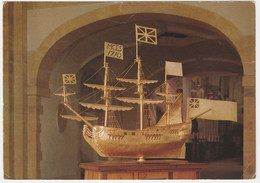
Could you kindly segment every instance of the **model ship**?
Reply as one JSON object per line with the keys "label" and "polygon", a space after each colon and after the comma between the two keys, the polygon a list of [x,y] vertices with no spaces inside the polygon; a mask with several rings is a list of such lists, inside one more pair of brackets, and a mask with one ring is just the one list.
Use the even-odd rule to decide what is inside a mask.
{"label": "model ship", "polygon": [[[181,63],[171,62],[166,62],[165,69],[165,81],[162,86],[163,90],[156,93],[159,99],[154,99],[146,98],[143,86],[158,82],[157,80],[146,80],[143,74],[141,57],[138,54],[138,42],[153,44],[157,45],[157,34],[156,29],[135,25],[136,37],[136,57],[133,64],[137,64],[136,78],[131,78],[117,77],[117,84],[120,82],[127,82],[137,86],[136,97],[122,97],[116,96],[115,99],[124,103],[137,104],[138,108],[139,128],[131,130],[113,126],[108,116],[112,113],[117,111],[126,112],[134,109],[129,105],[122,106],[112,104],[112,92],[123,91],[127,89],[116,85],[110,85],[109,80],[109,68],[106,56],[123,60],[123,46],[105,42],[104,59],[104,81],[101,85],[97,84],[84,83],[85,86],[99,90],[103,92],[102,103],[90,103],[80,102],[79,104],[84,107],[96,110],[100,110],[104,111],[104,125],[92,125],[91,121],[99,119],[96,117],[88,117],[84,116],[71,107],[69,100],[69,96],[76,93],[67,91],[66,84],[75,84],[76,79],[74,74],[63,74],[63,83],[62,92],[55,94],[63,97],[63,103],[65,107],[71,111],[74,115],[61,115],[61,117],[84,122],[83,133],[84,138],[89,145],[102,157],[113,157],[136,158],[142,160],[145,158],[185,158],[185,143],[191,133],[191,119],[200,117],[207,119],[216,118],[216,111],[223,101],[214,101],[212,104],[205,99],[195,99],[188,98],[188,115],[184,121],[182,117],[182,93],[173,94],[169,92],[169,84],[167,81],[167,75],[182,76],[182,70]],[[144,126],[145,110],[150,105],[165,105],[165,112],[156,124],[149,126]],[[234,102],[230,102],[228,106],[233,109],[228,112],[232,114],[224,114],[224,120],[236,121],[236,106]],[[201,107],[202,103],[206,103],[206,107]]]}

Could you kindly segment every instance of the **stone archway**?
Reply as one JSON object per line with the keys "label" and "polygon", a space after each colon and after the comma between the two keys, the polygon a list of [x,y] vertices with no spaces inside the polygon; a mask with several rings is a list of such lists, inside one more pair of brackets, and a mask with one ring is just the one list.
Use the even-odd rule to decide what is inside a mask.
{"label": "stone archway", "polygon": [[[254,94],[254,89],[255,85],[254,80],[255,74],[251,72],[254,70],[254,63],[251,62],[254,60],[254,38],[249,38],[245,36],[229,21],[217,14],[201,8],[186,5],[179,3],[173,3],[167,2],[163,3],[153,2],[148,5],[143,2],[137,3],[128,2],[113,5],[82,15],[60,26],[47,37],[33,55],[29,55],[28,62],[34,62],[35,64],[29,74],[29,82],[31,85],[31,93],[33,94],[28,101],[28,105],[40,107],[39,97],[49,97],[48,80],[46,80],[47,71],[51,68],[55,60],[48,60],[55,58],[56,53],[66,48],[67,45],[63,44],[64,48],[60,47],[55,50],[55,46],[63,37],[67,36],[68,40],[75,41],[81,37],[73,37],[70,33],[77,29],[79,29],[87,24],[93,23],[103,19],[126,14],[141,13],[161,13],[186,17],[201,21],[211,25],[226,35],[236,48],[241,58],[244,70],[244,74],[243,78],[245,107],[244,124],[244,143],[244,156],[244,166],[246,171],[244,177],[247,177],[247,173],[254,172],[254,165],[252,165],[252,161],[254,161],[255,156],[254,151],[249,152],[251,148],[247,147],[255,147],[255,142],[248,143],[248,138],[254,138],[254,133],[250,134],[255,131],[255,120],[251,117],[254,112],[254,107],[250,104],[255,101]],[[31,114],[28,120],[36,121],[35,128],[38,129],[37,125],[39,121],[38,117],[39,115],[36,109],[33,114]],[[38,156],[38,150],[36,144],[29,144],[31,153],[35,156]],[[253,168],[247,169],[248,166]],[[71,42],[67,42],[68,46]],[[252,114],[250,116],[245,114]],[[37,143],[37,140],[33,142]],[[35,166],[39,166],[36,163]],[[31,164],[29,159],[28,162]]]}
{"label": "stone archway", "polygon": [[[46,74],[40,72],[49,68],[44,66],[48,64],[50,68],[53,61],[48,61],[54,58],[56,54],[62,52],[72,42],[85,36],[84,33],[79,35],[73,35],[72,31],[82,28],[86,25],[96,22],[103,19],[107,19],[113,17],[123,15],[138,13],[160,13],[172,15],[176,15],[189,18],[203,22],[211,25],[222,32],[231,42],[237,50],[241,58],[243,64],[247,64],[249,61],[253,60],[252,55],[244,51],[249,48],[251,41],[248,37],[243,36],[239,30],[230,22],[224,18],[217,14],[212,12],[205,9],[200,8],[177,3],[167,3],[169,2],[161,3],[156,2],[150,3],[148,7],[147,4],[143,2],[137,3],[139,4],[128,2],[113,5],[80,16],[71,20],[60,26],[47,37],[41,44],[33,56],[36,70],[37,72],[39,69],[39,72],[32,73],[34,80],[30,81],[33,83],[37,83],[38,86],[42,86],[46,87],[46,83],[44,81],[40,81],[41,76]],[[47,54],[51,47],[55,46],[61,38],[66,37],[67,37],[66,41],[59,45],[59,47],[54,51],[52,50],[55,55],[51,53]],[[250,70],[244,69],[244,75],[249,75],[252,73],[246,73]],[[90,33],[96,30],[85,30],[85,33]],[[102,11],[108,12],[105,15]],[[43,60],[46,60],[44,64]],[[41,70],[40,67],[44,67]]]}

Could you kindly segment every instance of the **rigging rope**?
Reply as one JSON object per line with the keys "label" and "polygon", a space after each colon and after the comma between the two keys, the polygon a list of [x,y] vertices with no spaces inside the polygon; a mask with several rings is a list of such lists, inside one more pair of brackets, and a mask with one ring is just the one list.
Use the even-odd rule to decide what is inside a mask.
{"label": "rigging rope", "polygon": [[102,67],[96,71],[92,76],[91,74],[91,77],[84,81],[84,83],[88,81],[97,74],[100,70],[104,68],[105,67]]}
{"label": "rigging rope", "polygon": [[61,86],[61,87],[57,89],[57,90],[53,92],[54,94],[59,91],[59,90],[63,88],[63,86]]}
{"label": "rigging rope", "polygon": [[127,73],[122,77],[126,77],[125,76],[131,69],[136,62],[132,62],[132,64],[125,70],[127,71],[124,71],[120,74],[117,76],[119,77],[125,72]]}

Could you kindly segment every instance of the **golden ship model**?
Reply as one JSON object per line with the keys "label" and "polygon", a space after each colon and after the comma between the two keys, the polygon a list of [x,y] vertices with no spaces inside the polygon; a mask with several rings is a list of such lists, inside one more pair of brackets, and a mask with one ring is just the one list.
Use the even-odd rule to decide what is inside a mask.
{"label": "golden ship model", "polygon": [[[84,107],[96,110],[104,110],[104,124],[92,126],[91,121],[98,120],[98,117],[87,117],[76,111],[70,104],[69,96],[76,93],[67,91],[67,84],[76,84],[76,74],[63,74],[63,84],[61,93],[54,94],[63,97],[63,105],[73,113],[73,115],[66,115],[58,114],[63,118],[80,121],[84,122],[83,135],[86,141],[100,156],[105,157],[139,158],[140,162],[146,158],[170,158],[185,159],[185,143],[191,133],[192,119],[197,118],[221,120],[237,121],[237,106],[236,102],[222,101],[194,98],[187,98],[187,116],[185,120],[182,120],[182,93],[173,94],[169,92],[169,84],[167,81],[167,75],[176,76],[182,76],[182,63],[165,61],[165,81],[162,85],[162,92],[156,93],[160,99],[151,99],[145,97],[144,86],[150,84],[158,82],[157,80],[147,80],[143,75],[142,66],[142,62],[138,53],[138,42],[157,45],[157,29],[135,25],[136,41],[136,57],[133,64],[137,64],[137,79],[122,78],[116,77],[118,82],[114,85],[110,85],[109,80],[109,68],[105,57],[110,57],[123,60],[123,47],[122,45],[105,42],[104,51],[104,83],[101,85],[84,83],[85,86],[103,91],[102,103],[90,103],[80,102],[79,104]],[[121,106],[112,104],[112,97],[111,93],[117,91],[123,91],[127,89],[116,85],[119,83],[125,83],[123,82],[131,83],[137,86],[136,97],[114,97],[116,100],[132,104],[138,104],[139,125],[139,129],[131,130],[112,126],[110,120],[109,115],[117,111],[128,111],[134,108],[131,106]],[[165,111],[160,120],[154,125],[144,127],[145,114],[144,109],[150,105],[165,105]]]}

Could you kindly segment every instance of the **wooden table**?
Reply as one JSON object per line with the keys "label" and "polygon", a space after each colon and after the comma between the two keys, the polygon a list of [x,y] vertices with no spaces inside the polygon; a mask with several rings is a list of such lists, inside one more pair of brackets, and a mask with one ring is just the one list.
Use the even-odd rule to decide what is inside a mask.
{"label": "wooden table", "polygon": [[147,160],[142,162],[134,161],[103,161],[84,163],[79,163],[79,167],[85,170],[84,179],[199,179],[199,172],[201,168],[206,168],[206,164],[198,163],[191,163],[186,161],[180,160]]}

